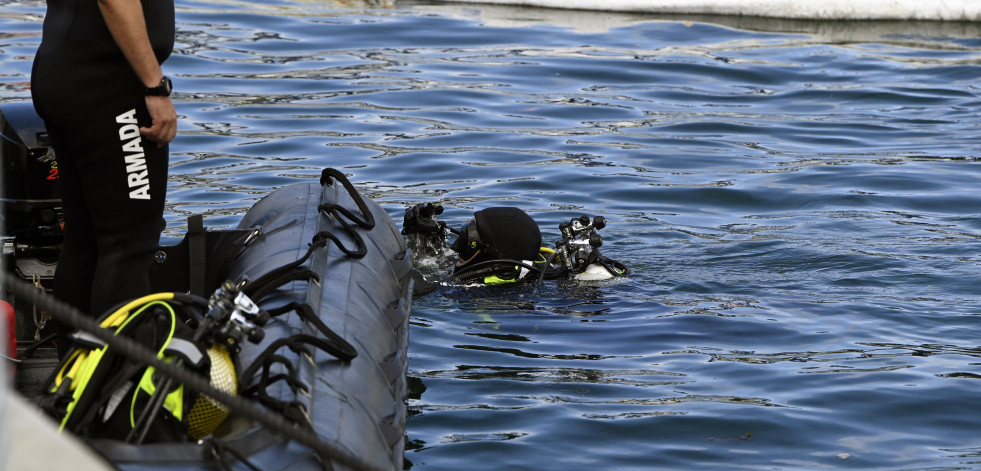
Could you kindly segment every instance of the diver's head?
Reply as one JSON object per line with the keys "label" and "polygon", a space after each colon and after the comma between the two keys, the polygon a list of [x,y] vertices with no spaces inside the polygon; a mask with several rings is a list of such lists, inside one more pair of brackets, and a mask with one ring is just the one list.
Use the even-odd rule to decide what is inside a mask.
{"label": "diver's head", "polygon": [[475,262],[501,259],[522,260],[535,260],[538,256],[542,240],[538,225],[530,216],[519,208],[509,207],[493,207],[476,212],[471,220],[462,227],[458,237],[451,248],[459,254],[461,262],[456,263],[458,267]]}

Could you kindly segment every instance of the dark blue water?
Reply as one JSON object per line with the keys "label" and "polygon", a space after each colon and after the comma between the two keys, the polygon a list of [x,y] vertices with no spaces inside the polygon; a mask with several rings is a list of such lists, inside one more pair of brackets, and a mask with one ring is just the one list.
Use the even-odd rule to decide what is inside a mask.
{"label": "dark blue water", "polygon": [[[549,242],[558,238],[558,224],[585,213],[607,217],[602,253],[630,265],[632,277],[612,283],[551,283],[542,288],[457,289],[415,301],[412,320],[407,466],[416,469],[836,469],[943,470],[981,469],[981,306],[981,117],[981,25],[952,23],[830,23],[649,16],[378,2],[219,2],[178,0],[178,45],[165,70],[174,77],[181,133],[172,148],[167,238],[180,237],[188,214],[205,213],[209,227],[231,227],[255,201],[279,186],[316,177],[325,165],[341,169],[399,220],[406,204],[441,202],[445,221],[459,225],[476,210],[493,205],[521,206],[535,217]],[[24,98],[45,4],[37,1],[0,0],[0,86],[4,99]],[[419,260],[430,274],[440,270],[434,260]]]}

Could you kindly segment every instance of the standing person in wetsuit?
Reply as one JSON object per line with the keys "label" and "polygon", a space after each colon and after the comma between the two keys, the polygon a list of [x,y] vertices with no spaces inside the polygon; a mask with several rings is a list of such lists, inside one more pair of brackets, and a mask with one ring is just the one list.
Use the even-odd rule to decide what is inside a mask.
{"label": "standing person in wetsuit", "polygon": [[[57,157],[64,212],[64,241],[53,285],[57,297],[91,315],[98,315],[118,302],[150,293],[148,272],[159,243],[167,181],[169,142],[177,135],[177,116],[170,97],[171,81],[162,74],[161,65],[173,49],[175,34],[174,0],[49,0],[41,44],[36,56],[32,73],[32,95],[36,109],[44,121]],[[59,355],[68,351],[67,330],[59,328]]]}

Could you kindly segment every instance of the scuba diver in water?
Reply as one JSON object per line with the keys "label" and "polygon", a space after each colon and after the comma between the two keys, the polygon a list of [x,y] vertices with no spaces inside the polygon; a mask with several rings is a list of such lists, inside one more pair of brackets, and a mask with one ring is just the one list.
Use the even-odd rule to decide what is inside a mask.
{"label": "scuba diver in water", "polygon": [[[603,242],[597,231],[605,227],[605,218],[598,216],[591,219],[585,215],[558,225],[563,238],[555,243],[555,249],[542,247],[542,237],[538,225],[527,213],[516,207],[494,207],[477,211],[472,218],[459,229],[452,228],[437,218],[444,211],[442,206],[423,202],[405,210],[402,234],[411,237],[420,253],[438,256],[443,253],[449,234],[457,235],[456,240],[448,247],[459,256],[450,279],[465,283],[475,283],[493,285],[523,281],[540,283],[547,279],[603,280],[628,275],[628,269],[621,263],[605,257],[598,251]],[[417,290],[417,294],[432,291],[436,285],[416,277],[416,281],[426,283],[426,288]]]}

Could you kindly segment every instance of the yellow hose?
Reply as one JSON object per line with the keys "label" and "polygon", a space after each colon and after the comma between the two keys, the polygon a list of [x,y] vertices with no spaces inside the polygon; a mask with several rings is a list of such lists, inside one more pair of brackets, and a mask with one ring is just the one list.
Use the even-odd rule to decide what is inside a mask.
{"label": "yellow hose", "polygon": [[129,315],[130,311],[134,308],[154,301],[163,300],[170,300],[174,298],[174,293],[157,293],[149,295],[133,300],[117,310],[107,317],[99,326],[106,328],[115,327],[122,323]]}

